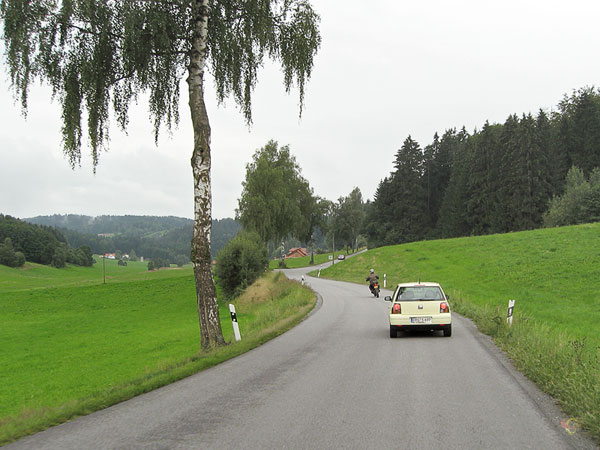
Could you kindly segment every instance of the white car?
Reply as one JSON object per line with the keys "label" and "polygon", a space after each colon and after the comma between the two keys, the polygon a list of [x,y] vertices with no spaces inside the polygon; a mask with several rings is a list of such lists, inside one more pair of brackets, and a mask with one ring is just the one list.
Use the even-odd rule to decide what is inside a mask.
{"label": "white car", "polygon": [[399,283],[392,297],[386,295],[385,300],[390,302],[389,317],[390,337],[395,339],[398,331],[405,331],[417,329],[424,330],[442,330],[444,336],[450,337],[452,333],[452,321],[449,300],[438,283],[427,282]]}

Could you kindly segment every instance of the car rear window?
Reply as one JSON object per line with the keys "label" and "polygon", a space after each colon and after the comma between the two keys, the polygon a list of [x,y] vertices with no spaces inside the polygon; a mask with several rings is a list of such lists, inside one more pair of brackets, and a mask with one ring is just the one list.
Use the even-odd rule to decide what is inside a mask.
{"label": "car rear window", "polygon": [[404,301],[421,300],[443,300],[444,298],[442,293],[439,287],[431,286],[410,286],[408,287],[400,287],[398,293],[396,300]]}

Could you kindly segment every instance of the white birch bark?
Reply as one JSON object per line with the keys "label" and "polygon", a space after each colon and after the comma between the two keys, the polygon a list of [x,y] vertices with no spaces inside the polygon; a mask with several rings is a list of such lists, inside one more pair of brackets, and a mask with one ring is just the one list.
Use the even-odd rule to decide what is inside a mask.
{"label": "white birch bark", "polygon": [[204,101],[203,78],[207,55],[208,15],[208,0],[195,0],[195,27],[188,71],[189,102],[194,133],[194,148],[191,160],[194,182],[194,225],[191,256],[194,267],[198,312],[202,346],[203,350],[224,343],[219,317],[216,293],[211,268],[210,236],[211,230],[211,186],[210,171],[211,167],[210,150],[210,126]]}

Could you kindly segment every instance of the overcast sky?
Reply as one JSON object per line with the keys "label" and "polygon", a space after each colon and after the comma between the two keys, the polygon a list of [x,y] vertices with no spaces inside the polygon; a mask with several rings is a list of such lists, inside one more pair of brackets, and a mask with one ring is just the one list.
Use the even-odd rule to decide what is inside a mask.
{"label": "overcast sky", "polygon": [[[582,87],[600,85],[600,34],[598,30],[600,3],[596,0],[496,0],[426,0],[406,2],[395,0],[347,1],[311,0],[321,17],[322,45],[316,59],[313,75],[307,86],[304,114],[298,119],[298,92],[285,95],[281,72],[270,64],[262,71],[253,101],[253,125],[249,129],[232,100],[218,108],[211,79],[206,82],[206,99],[212,131],[213,218],[234,217],[246,166],[255,151],[272,139],[289,146],[316,194],[332,200],[348,194],[358,185],[365,199],[372,199],[379,181],[390,173],[396,151],[409,134],[424,147],[432,141],[433,133],[456,127],[481,128],[485,121],[504,123],[508,115],[552,110],[564,95]],[[164,132],[156,147],[145,103],[131,109],[131,122],[127,136],[112,125],[109,151],[100,155],[100,163],[94,176],[87,148],[80,168],[72,170],[62,152],[60,138],[60,104],[51,101],[48,88],[38,87],[31,90],[28,117],[25,121],[11,93],[4,64],[0,76],[0,212],[21,218],[49,214],[193,216],[193,189],[190,163],[192,141],[186,84],[182,85],[181,122],[171,138]]]}

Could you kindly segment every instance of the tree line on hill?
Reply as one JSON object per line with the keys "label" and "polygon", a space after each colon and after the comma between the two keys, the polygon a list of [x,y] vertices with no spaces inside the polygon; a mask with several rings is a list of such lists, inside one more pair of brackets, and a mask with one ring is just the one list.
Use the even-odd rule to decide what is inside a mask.
{"label": "tree line on hill", "polygon": [[[166,261],[177,265],[183,259],[189,263],[190,257],[193,221],[189,219],[170,216],[166,217],[150,216],[100,216],[94,217],[79,215],[52,215],[24,219],[30,222],[58,228],[71,246],[88,245],[94,254],[116,253],[129,254],[134,253],[147,259]],[[227,242],[236,235],[241,226],[236,221],[230,218],[213,220],[213,232],[211,236],[211,252],[214,257]]]}
{"label": "tree line on hill", "polygon": [[[129,260],[137,260],[137,254],[152,261],[152,269],[176,264],[180,266],[190,261],[190,246],[193,220],[175,217],[135,216],[104,216],[94,217],[78,215],[63,215],[41,216],[21,220],[7,215],[0,214],[0,264],[12,267],[21,267],[26,261],[58,267],[65,267],[67,263],[84,266],[91,266],[94,262],[92,254],[115,253],[120,260],[124,254],[129,254]],[[213,250],[214,256],[237,233],[241,226],[234,219],[213,220],[214,232],[212,236]]]}
{"label": "tree line on hill", "polygon": [[161,234],[168,230],[181,228],[190,223],[191,219],[172,216],[148,216],[126,215],[102,215],[93,217],[85,215],[69,214],[61,215],[56,214],[47,216],[39,216],[23,219],[31,223],[76,231],[83,234],[94,235],[99,235],[104,234],[108,235],[131,236],[150,236],[154,234]]}
{"label": "tree line on hill", "polygon": [[535,115],[509,116],[503,124],[485,123],[482,129],[469,134],[464,128],[447,130],[441,137],[436,133],[432,143],[423,148],[409,136],[397,152],[393,171],[379,183],[373,202],[369,206],[363,229],[371,246],[381,246],[425,239],[500,233],[598,220],[600,216],[600,174],[594,170],[600,166],[600,92],[592,88],[583,88],[564,98],[550,115],[541,110]]}
{"label": "tree line on hill", "polygon": [[91,249],[86,245],[76,248],[70,247],[62,233],[55,228],[31,224],[7,215],[0,214],[0,264],[12,267],[20,267],[27,261],[53,266],[59,268],[65,267],[67,263],[83,266],[91,266],[94,262]]}

